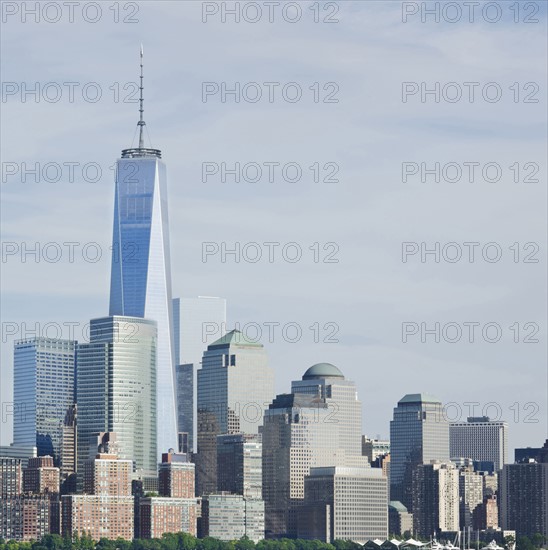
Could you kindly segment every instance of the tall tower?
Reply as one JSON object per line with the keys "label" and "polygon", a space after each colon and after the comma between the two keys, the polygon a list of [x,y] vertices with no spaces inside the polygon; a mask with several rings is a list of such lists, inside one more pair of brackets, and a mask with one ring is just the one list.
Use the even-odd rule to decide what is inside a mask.
{"label": "tall tower", "polygon": [[444,415],[442,404],[437,398],[426,394],[408,394],[399,401],[390,424],[391,466],[390,475],[390,501],[400,501],[410,512],[413,506],[412,491],[413,470],[420,464],[429,464],[432,460],[449,461],[449,425]]}
{"label": "tall tower", "polygon": [[49,455],[53,457],[56,465],[60,464],[63,427],[66,410],[75,403],[75,355],[76,343],[71,340],[61,340],[39,337],[15,342],[14,353],[14,444],[20,446],[37,447],[39,456]]}
{"label": "tall tower", "polygon": [[198,372],[198,426],[197,443],[198,451],[196,460],[197,492],[198,496],[213,493],[217,490],[217,435],[228,434],[257,434],[263,420],[263,411],[269,406],[274,396],[274,372],[268,365],[268,357],[262,344],[248,340],[240,331],[234,330],[209,345],[203,356],[202,367]]}
{"label": "tall tower", "polygon": [[176,415],[172,301],[166,167],[162,161],[160,149],[144,148],[143,52],[141,47],[139,143],[137,148],[125,149],[117,162],[115,196],[110,299],[110,316],[140,317],[156,321],[158,331],[157,350],[157,446],[158,457],[170,448],[177,448],[177,422]]}
{"label": "tall tower", "polygon": [[77,354],[77,391],[78,413],[77,443],[78,477],[83,480],[83,467],[96,451],[98,434],[105,432],[115,432],[117,437],[118,451],[120,458],[133,461],[134,469],[146,477],[156,477],[157,467],[156,435],[157,431],[156,410],[156,351],[157,337],[156,322],[147,319],[116,316],[90,320],[90,343],[78,345]]}

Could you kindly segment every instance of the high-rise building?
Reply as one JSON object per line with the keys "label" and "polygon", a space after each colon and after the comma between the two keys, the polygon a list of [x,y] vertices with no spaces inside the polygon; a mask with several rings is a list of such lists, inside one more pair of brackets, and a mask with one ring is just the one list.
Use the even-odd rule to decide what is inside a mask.
{"label": "high-rise building", "polygon": [[218,480],[218,491],[236,494],[251,498],[262,499],[262,439],[260,434],[231,434],[217,436],[217,458]]}
{"label": "high-rise building", "polygon": [[305,477],[305,498],[297,513],[297,529],[299,538],[332,542],[336,540],[348,540],[361,544],[374,539],[386,540],[388,533],[388,484],[380,469],[368,467],[357,468],[335,467],[311,468],[309,475]]}
{"label": "high-rise building", "polygon": [[390,423],[390,443],[391,447],[390,470],[390,499],[399,501],[411,512],[413,511],[412,482],[413,469],[420,464],[428,464],[431,460],[449,461],[449,425],[445,417],[441,402],[435,397],[425,394],[408,394],[399,401],[393,413],[393,419]]}
{"label": "high-rise building", "polygon": [[[337,367],[324,363],[308,368],[303,377],[304,384],[293,383],[292,388],[308,392],[278,395],[265,414],[262,431],[263,445],[263,494],[266,512],[266,532],[269,537],[293,536],[297,534],[296,509],[303,503],[305,476],[309,475],[311,467],[350,466],[363,466],[368,461],[361,453],[361,409],[354,404],[358,403],[353,383],[346,380]],[[333,395],[339,396],[340,402],[335,403]],[[349,418],[351,409],[356,416]]]}
{"label": "high-rise building", "polygon": [[44,495],[20,495],[7,498],[0,498],[0,539],[22,541],[32,541],[40,540],[46,535],[50,533],[50,515],[51,505],[49,497]]}
{"label": "high-rise building", "polygon": [[501,528],[507,530],[515,530],[517,536],[531,536],[539,533],[548,537],[548,440],[546,440],[545,445],[537,457],[539,461],[530,458],[524,462],[504,465],[499,477],[499,491],[498,496]]}
{"label": "high-rise building", "polygon": [[67,409],[62,430],[61,456],[60,463],[61,491],[65,494],[76,492],[77,450],[77,408],[76,404]]}
{"label": "high-rise building", "polygon": [[81,466],[84,473],[84,489],[89,494],[67,495],[62,496],[62,535],[69,536],[86,534],[96,541],[105,538],[113,540],[119,538],[127,540],[133,539],[134,533],[134,500],[131,489],[131,480],[132,464],[130,460],[120,459],[117,455],[116,433],[101,433],[97,438],[95,448],[97,452],[94,457]]}
{"label": "high-rise building", "polygon": [[469,417],[466,422],[452,422],[449,426],[450,454],[451,459],[460,457],[469,458],[476,461],[493,461],[495,470],[499,471],[507,461],[507,440],[508,424],[503,421],[493,421],[486,417]]}
{"label": "high-rise building", "polygon": [[198,452],[196,457],[197,471],[197,494],[202,495],[217,492],[217,435],[242,433],[249,434],[257,434],[263,420],[263,412],[271,402],[274,395],[274,374],[268,363],[266,352],[262,344],[248,340],[241,332],[234,330],[209,345],[203,356],[202,367],[198,372]]}
{"label": "high-rise building", "polygon": [[139,528],[140,538],[148,539],[153,538],[160,538],[167,533],[173,533],[186,532],[196,537],[197,531],[197,515],[198,507],[196,499],[192,499],[161,497],[144,497],[139,500],[139,518],[140,524]]}
{"label": "high-rise building", "polygon": [[414,531],[418,536],[425,537],[436,535],[443,531],[459,531],[459,471],[451,462],[432,461],[432,464],[422,464],[415,467],[413,474],[412,494],[413,498],[413,515]]}
{"label": "high-rise building", "polygon": [[59,493],[60,489],[60,469],[54,466],[53,458],[48,456],[42,456],[44,457],[30,458],[28,462],[28,466],[23,470],[23,492],[28,493],[40,494],[45,493]]}
{"label": "high-rise building", "polygon": [[97,446],[96,441],[98,434],[105,432],[115,432],[117,436],[118,450],[121,458],[133,460],[135,470],[151,477],[156,476],[157,469],[156,450],[156,322],[142,318],[114,316],[92,320],[90,324],[90,342],[78,346],[77,374],[78,378],[77,392],[78,412],[78,477],[82,479],[82,465],[93,456]]}
{"label": "high-rise building", "polygon": [[169,452],[162,455],[162,462],[159,466],[159,493],[161,497],[184,498],[195,498],[195,464],[187,460],[187,455],[183,454]]}
{"label": "high-rise building", "polygon": [[459,467],[459,484],[460,506],[459,517],[460,515],[460,529],[467,529],[473,527],[473,516],[475,508],[483,502],[483,476],[473,468],[472,461],[468,459],[470,463]]}
{"label": "high-rise building", "polygon": [[156,322],[158,331],[156,368],[157,418],[158,424],[156,449],[159,457],[170,448],[177,448],[177,420],[175,394],[175,354],[173,336],[173,323],[166,167],[161,158],[161,151],[144,146],[143,91],[143,57],[141,52],[139,143],[137,148],[124,149],[116,164],[116,177],[109,315],[151,319]]}
{"label": "high-rise building", "polygon": [[362,456],[362,446],[361,442],[362,436],[362,407],[357,395],[356,387],[354,382],[346,379],[337,367],[329,363],[318,363],[309,368],[300,380],[292,382],[291,392],[295,394],[304,394],[316,396],[326,403],[331,411],[333,420],[339,425],[336,448],[345,452],[347,456]]}
{"label": "high-rise building", "polygon": [[[194,448],[194,426],[195,416],[194,406],[196,402],[195,398],[196,384],[196,372],[195,365],[190,363],[176,365],[176,386],[177,402],[178,426],[179,434],[187,434],[187,445],[189,452],[193,452]],[[182,449],[177,450],[182,451]]]}
{"label": "high-rise building", "polygon": [[497,497],[495,495],[491,495],[484,498],[482,503],[475,508],[473,512],[473,530],[497,530],[499,529]]}
{"label": "high-rise building", "polygon": [[61,340],[38,337],[30,339],[16,341],[14,347],[14,444],[18,446],[37,447],[39,456],[49,455],[53,457],[56,465],[60,462],[62,430],[67,408],[75,403],[75,353],[76,343],[71,340]]}
{"label": "high-rise building", "polygon": [[196,372],[200,366],[203,354],[209,345],[224,335],[226,331],[226,300],[218,297],[211,297],[199,296],[195,298],[173,298],[175,349],[177,366],[176,387],[178,422],[178,432],[188,433],[190,450],[195,451],[197,422],[197,397]]}
{"label": "high-rise building", "polygon": [[255,542],[264,539],[265,516],[264,501],[259,499],[247,498],[241,495],[236,495],[224,493],[206,495],[202,500],[202,513],[199,536],[204,537],[208,536],[225,541],[237,540],[246,537]]}
{"label": "high-rise building", "polygon": [[22,458],[6,457],[0,456],[0,499],[5,499],[19,495],[22,491]]}

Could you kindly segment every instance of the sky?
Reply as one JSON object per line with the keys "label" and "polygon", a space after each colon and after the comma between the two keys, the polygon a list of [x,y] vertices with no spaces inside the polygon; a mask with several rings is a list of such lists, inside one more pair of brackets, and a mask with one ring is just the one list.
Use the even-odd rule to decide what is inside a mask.
{"label": "sky", "polygon": [[140,43],[144,48],[146,145],[161,149],[167,166],[173,289],[174,297],[217,296],[227,298],[229,327],[238,326],[254,338],[259,326],[280,394],[312,364],[330,361],[356,384],[363,407],[363,430],[368,436],[388,438],[393,407],[407,393],[428,392],[440,398],[451,421],[482,414],[509,422],[510,447],[541,446],[547,437],[548,393],[546,323],[546,125],[546,6],[541,2],[521,6],[501,1],[469,14],[462,3],[425,3],[439,14],[422,13],[421,3],[384,1],[294,2],[204,2],[182,1],[74,3],[74,11],[59,1],[33,15],[34,2],[2,2],[2,125],[1,402],[0,444],[10,443],[14,340],[38,333],[86,340],[85,323],[108,312],[114,189],[113,165],[123,148],[135,146]]}

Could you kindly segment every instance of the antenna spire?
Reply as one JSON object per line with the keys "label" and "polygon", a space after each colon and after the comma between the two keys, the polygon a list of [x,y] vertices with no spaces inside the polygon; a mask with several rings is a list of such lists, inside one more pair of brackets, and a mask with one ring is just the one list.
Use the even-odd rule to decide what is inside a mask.
{"label": "antenna spire", "polygon": [[139,109],[140,116],[137,125],[139,129],[139,142],[137,148],[122,149],[122,158],[156,157],[156,158],[161,159],[161,152],[159,149],[147,148],[145,147],[144,138],[144,129],[145,125],[144,116],[144,100],[143,96],[144,86],[143,63],[143,46],[141,43],[140,50],[140,62]]}
{"label": "antenna spire", "polygon": [[140,106],[139,110],[140,114],[140,118],[138,123],[139,129],[139,149],[144,149],[144,138],[143,131],[145,124],[143,116],[144,111],[143,102],[144,102],[143,95],[143,46],[141,43],[140,52],[140,97],[139,102]]}

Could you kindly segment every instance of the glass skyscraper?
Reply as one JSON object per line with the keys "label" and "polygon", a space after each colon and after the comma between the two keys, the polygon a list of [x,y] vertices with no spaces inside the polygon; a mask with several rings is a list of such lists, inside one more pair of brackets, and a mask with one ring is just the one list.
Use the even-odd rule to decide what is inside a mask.
{"label": "glass skyscraper", "polygon": [[436,397],[422,393],[420,394],[407,394],[399,401],[397,406],[394,410],[393,419],[390,423],[390,437],[391,455],[390,464],[390,501],[400,501],[411,512],[413,505],[412,493],[413,473],[414,468],[421,464],[429,464],[432,460],[449,461],[449,424],[445,417],[442,404]]}
{"label": "glass skyscraper", "polygon": [[75,401],[75,341],[42,338],[16,341],[14,348],[14,445],[19,446],[37,447],[39,456],[48,455],[53,456],[56,465],[60,464],[60,459],[64,421],[67,410],[73,406]]}
{"label": "glass skyscraper", "polygon": [[90,326],[90,343],[78,345],[77,355],[78,449],[78,473],[81,478],[83,464],[90,458],[90,452],[97,449],[97,435],[102,432],[112,432],[116,434],[120,457],[132,460],[135,470],[146,476],[155,477],[157,468],[156,431],[156,348],[157,337],[156,322],[142,318],[114,316],[91,320]]}
{"label": "glass skyscraper", "polygon": [[[158,421],[157,448],[159,454],[177,446],[177,422],[175,394],[175,355],[173,335],[173,323],[166,167],[161,158],[161,150],[144,148],[143,129],[145,124],[143,118],[143,101],[141,93],[139,126],[140,132],[139,147],[123,150],[121,159],[117,160],[109,315],[140,317],[156,321],[158,330],[157,353],[157,417]],[[141,92],[143,87],[141,60]]]}

